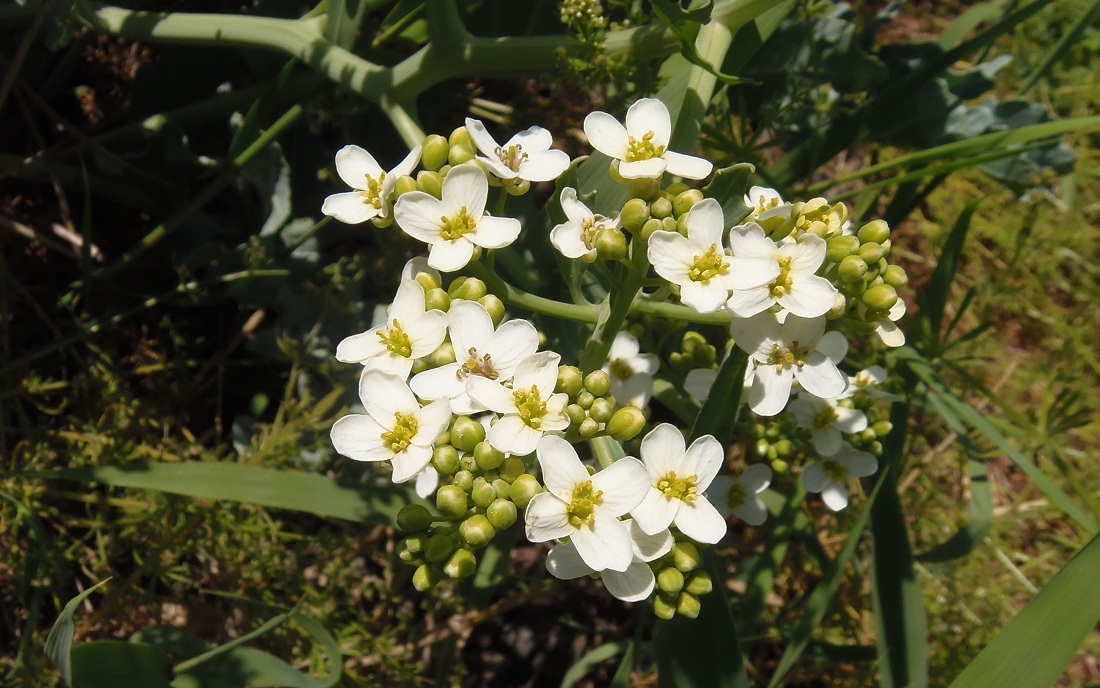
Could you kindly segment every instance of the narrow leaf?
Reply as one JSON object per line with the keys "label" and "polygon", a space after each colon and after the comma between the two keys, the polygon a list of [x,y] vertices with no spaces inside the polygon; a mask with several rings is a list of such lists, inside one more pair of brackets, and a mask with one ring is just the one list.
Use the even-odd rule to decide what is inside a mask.
{"label": "narrow leaf", "polygon": [[741,401],[741,395],[748,363],[748,356],[735,346],[720,368],[716,379],[691,430],[691,440],[706,435],[712,435],[725,446],[729,445],[734,432]]}
{"label": "narrow leaf", "polygon": [[45,652],[59,671],[64,682],[72,687],[72,669],[71,650],[75,632],[75,624],[72,618],[80,604],[94,591],[106,583],[109,578],[87,589],[72,599],[66,604],[57,620],[47,635],[45,647]]}
{"label": "narrow leaf", "polygon": [[566,673],[561,682],[561,688],[570,688],[586,674],[598,665],[612,658],[625,653],[632,644],[630,641],[616,641],[599,646],[583,655]]}
{"label": "narrow leaf", "polygon": [[928,334],[931,338],[929,343],[936,342],[935,350],[940,350],[938,345],[944,310],[951,285],[954,281],[958,261],[961,255],[972,217],[982,199],[978,199],[968,204],[960,214],[948,237],[933,275],[920,299],[922,317],[927,320]]}

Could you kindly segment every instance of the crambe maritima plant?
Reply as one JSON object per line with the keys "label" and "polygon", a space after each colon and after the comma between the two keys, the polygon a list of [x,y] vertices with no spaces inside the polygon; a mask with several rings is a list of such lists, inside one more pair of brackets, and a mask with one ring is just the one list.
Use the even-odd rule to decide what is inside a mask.
{"label": "crambe maritima plant", "polygon": [[[872,364],[883,347],[901,344],[893,324],[903,310],[895,289],[905,283],[904,272],[889,264],[889,229],[879,220],[853,230],[846,206],[818,198],[790,203],[765,186],[735,191],[691,187],[674,179],[702,180],[714,172],[709,160],[669,149],[671,123],[664,103],[648,97],[629,107],[624,125],[603,111],[589,114],[583,126],[592,146],[613,159],[606,173],[624,187],[628,199],[612,209],[578,183],[570,161],[542,127],[532,127],[499,146],[482,122],[471,118],[448,137],[430,136],[381,184],[379,212],[352,214],[382,227],[391,225],[425,244],[428,258],[411,261],[383,321],[339,344],[337,359],[363,365],[360,397],[367,414],[350,414],[333,426],[332,441],[350,459],[379,462],[396,483],[413,480],[435,508],[413,503],[401,510],[397,524],[407,535],[397,554],[414,568],[413,582],[420,591],[474,575],[482,551],[522,519],[528,540],[553,543],[545,566],[557,579],[600,576],[611,594],[628,602],[650,601],[658,617],[695,616],[714,583],[700,553],[724,539],[730,518],[758,528],[768,516],[759,494],[770,486],[800,480],[832,510],[844,509],[853,496],[853,479],[873,474],[888,426],[880,404],[890,380],[846,364],[850,349]],[[571,270],[560,272],[571,303],[523,292],[496,266],[493,253],[545,229],[509,216],[508,200],[553,179],[557,185],[547,239]],[[547,319],[556,319],[589,334],[583,352],[539,333]],[[670,393],[708,399],[722,371],[744,367],[723,392],[733,403],[670,404]],[[691,433],[700,411],[739,431],[722,436]],[[661,330],[680,323],[691,324],[678,352]],[[352,149],[361,167],[374,158],[348,146],[337,157],[344,166]],[[345,193],[327,201],[325,208],[350,206]],[[415,175],[408,162],[419,159],[423,169]],[[383,213],[393,194],[392,218]],[[714,352],[728,351],[720,367]],[[602,291],[602,306],[588,299]]]}

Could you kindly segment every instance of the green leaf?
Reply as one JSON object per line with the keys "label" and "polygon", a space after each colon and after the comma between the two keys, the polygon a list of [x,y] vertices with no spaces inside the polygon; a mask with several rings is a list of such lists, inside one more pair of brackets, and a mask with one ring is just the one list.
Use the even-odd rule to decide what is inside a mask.
{"label": "green leaf", "polygon": [[362,523],[393,524],[399,509],[412,499],[411,493],[389,486],[380,487],[358,484],[345,484],[315,473],[218,462],[191,462],[187,463],[158,463],[142,465],[87,467],[24,474],[30,477],[54,480],[68,480],[127,488],[148,489],[204,499],[225,500],[308,513]]}
{"label": "green leaf", "polygon": [[930,343],[934,342],[935,350],[939,349],[939,339],[943,316],[951,285],[954,281],[958,261],[961,256],[972,217],[982,199],[978,199],[968,204],[960,214],[946,242],[932,277],[927,287],[920,297],[922,319],[926,320],[927,334]]}
{"label": "green leaf", "polygon": [[617,641],[602,645],[588,652],[577,661],[566,673],[561,682],[561,688],[570,688],[586,674],[596,666],[612,658],[626,653],[632,646],[632,641]]}
{"label": "green leaf", "polygon": [[75,633],[75,624],[72,618],[80,604],[94,591],[106,583],[108,578],[87,589],[72,599],[66,604],[57,620],[47,635],[45,647],[45,653],[51,660],[60,673],[64,682],[70,686],[74,685],[72,681],[73,675],[71,653],[72,643]]}
{"label": "green leaf", "polygon": [[692,428],[690,436],[692,440],[705,435],[712,435],[727,448],[733,436],[741,402],[741,397],[749,356],[735,346],[720,368],[716,379]]}
{"label": "green leaf", "polygon": [[654,13],[673,33],[681,42],[681,53],[688,62],[701,68],[725,84],[733,85],[742,83],[746,80],[722,73],[719,69],[705,59],[695,47],[701,24],[707,22],[714,0],[708,0],[696,9],[686,11],[670,0],[651,0],[651,7]]}
{"label": "green leaf", "polygon": [[811,640],[812,635],[821,623],[830,604],[838,589],[845,570],[855,551],[870,518],[873,505],[885,481],[886,472],[879,476],[878,482],[868,497],[868,504],[849,532],[845,542],[837,556],[823,572],[822,578],[809,595],[804,612],[793,632],[786,648],[768,685],[771,688],[779,686],[787,672],[793,667]]}
{"label": "green leaf", "polygon": [[72,649],[72,688],[118,688],[122,686],[139,686],[143,688],[171,688],[167,657],[162,649],[153,646],[117,641],[99,641],[80,645]]}
{"label": "green leaf", "polygon": [[981,24],[993,21],[1001,17],[1003,13],[1005,4],[1004,0],[999,0],[995,2],[982,2],[971,7],[965,12],[957,17],[941,35],[938,43],[943,50],[948,50],[963,41],[970,32]]}
{"label": "green leaf", "polygon": [[1100,595],[1096,594],[1097,574],[1100,569],[1100,536],[1094,536],[1086,545],[977,657],[952,684],[950,688],[987,688],[991,686],[1011,686],[1015,688],[1047,688],[1055,683],[1086,637],[1100,620]]}
{"label": "green leaf", "polygon": [[745,204],[743,199],[749,187],[749,180],[755,172],[755,167],[749,163],[738,163],[716,171],[712,180],[702,191],[709,198],[721,199],[723,213],[725,224],[724,229],[728,230],[748,216],[750,210]]}

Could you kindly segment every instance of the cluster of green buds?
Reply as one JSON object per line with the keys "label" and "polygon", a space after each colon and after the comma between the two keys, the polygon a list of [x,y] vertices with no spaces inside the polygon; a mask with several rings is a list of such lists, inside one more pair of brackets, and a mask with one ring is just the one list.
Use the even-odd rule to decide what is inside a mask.
{"label": "cluster of green buds", "polygon": [[780,476],[789,474],[791,470],[791,462],[809,441],[808,433],[797,427],[792,417],[787,413],[766,422],[757,421],[752,423],[751,432],[753,440],[749,445],[754,455],[761,460],[768,461],[773,471]]}
{"label": "cluster of green buds", "polygon": [[699,598],[711,592],[713,588],[713,582],[710,575],[700,568],[702,563],[701,555],[696,544],[687,539],[678,539],[668,554],[661,558],[650,563],[656,578],[656,592],[652,601],[655,614],[658,618],[669,620],[678,614],[688,618],[697,618],[701,607]]}
{"label": "cluster of green buds", "polygon": [[909,282],[904,268],[888,263],[891,249],[890,228],[884,220],[875,220],[862,225],[855,234],[839,234],[828,237],[828,258],[831,264],[827,269],[826,276],[831,278],[846,300],[844,312],[868,323],[874,323],[888,318],[891,310],[898,301],[897,290]]}
{"label": "cluster of green buds", "polygon": [[637,436],[645,425],[645,418],[641,410],[631,405],[617,407],[615,398],[611,393],[611,376],[603,370],[597,370],[585,375],[576,366],[559,366],[556,392],[567,394],[568,402],[565,410],[570,422],[566,437],[578,441],[607,434],[617,441],[627,441]]}

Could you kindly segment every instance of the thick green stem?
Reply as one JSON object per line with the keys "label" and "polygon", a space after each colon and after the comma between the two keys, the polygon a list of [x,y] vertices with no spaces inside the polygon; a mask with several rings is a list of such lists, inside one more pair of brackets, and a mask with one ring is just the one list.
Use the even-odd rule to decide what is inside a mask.
{"label": "thick green stem", "polygon": [[644,243],[638,238],[632,243],[627,275],[621,284],[613,287],[600,308],[600,317],[582,355],[579,368],[586,374],[601,367],[606,360],[615,337],[621,329],[644,282],[649,266]]}
{"label": "thick green stem", "polygon": [[588,306],[564,303],[525,292],[506,282],[496,274],[480,263],[472,263],[466,267],[471,274],[484,282],[490,291],[501,299],[505,304],[515,306],[528,311],[572,321],[597,324],[600,311],[599,306]]}

